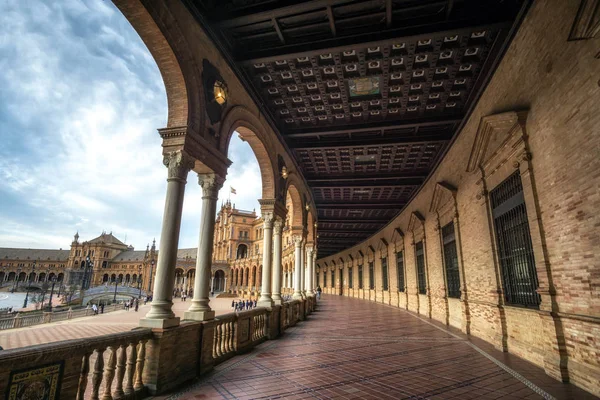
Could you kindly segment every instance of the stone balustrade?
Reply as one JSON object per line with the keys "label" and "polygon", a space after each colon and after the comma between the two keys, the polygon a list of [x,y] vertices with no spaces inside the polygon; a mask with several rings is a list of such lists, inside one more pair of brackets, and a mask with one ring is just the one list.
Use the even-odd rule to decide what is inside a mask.
{"label": "stone balustrade", "polygon": [[[46,312],[18,313],[12,316],[0,318],[0,330],[19,328],[60,321],[94,315],[92,308],[82,308],[84,309],[70,310],[66,311]],[[113,304],[105,306],[104,313],[120,310],[124,308],[124,304]]]}
{"label": "stone balustrade", "polygon": [[[315,309],[314,297],[301,300],[294,300],[268,308],[259,307],[251,310],[226,314],[209,321],[185,321],[179,326],[168,329],[137,328],[132,331],[83,339],[72,340],[0,351],[0,394],[15,389],[19,379],[30,377],[48,382],[59,390],[61,399],[116,399],[143,398],[151,394],[159,394],[190,381],[208,372],[216,365],[238,354],[246,353],[265,340],[275,339]],[[71,311],[70,315],[87,313],[86,309]],[[45,318],[46,313],[35,315]]]}

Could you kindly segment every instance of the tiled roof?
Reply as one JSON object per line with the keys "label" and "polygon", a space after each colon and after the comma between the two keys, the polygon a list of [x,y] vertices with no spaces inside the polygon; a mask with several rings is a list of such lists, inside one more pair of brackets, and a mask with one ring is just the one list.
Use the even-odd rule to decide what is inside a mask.
{"label": "tiled roof", "polygon": [[51,261],[67,261],[71,250],[36,249],[18,248],[0,248],[0,260],[9,259],[30,260]]}
{"label": "tiled roof", "polygon": [[198,249],[196,248],[189,248],[185,249],[179,249],[177,254],[177,258],[179,259],[188,257],[191,258],[196,258]]}
{"label": "tiled roof", "polygon": [[145,250],[137,251],[133,250],[129,250],[121,253],[116,256],[111,260],[114,261],[143,261],[145,256]]}
{"label": "tiled roof", "polygon": [[100,236],[89,241],[88,243],[98,243],[115,244],[123,246],[127,245],[115,237],[112,233],[105,233],[103,232]]}

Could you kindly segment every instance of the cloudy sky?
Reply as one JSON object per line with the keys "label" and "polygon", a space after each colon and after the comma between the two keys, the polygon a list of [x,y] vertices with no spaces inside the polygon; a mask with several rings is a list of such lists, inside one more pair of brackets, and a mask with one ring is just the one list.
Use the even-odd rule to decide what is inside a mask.
{"label": "cloudy sky", "polygon": [[[164,86],[156,64],[138,35],[109,0],[2,0],[0,8],[0,247],[68,248],[76,230],[85,241],[97,236],[105,229],[140,250],[155,237],[159,240],[166,187],[166,169],[162,164],[160,139],[156,129],[166,126],[167,107]],[[220,197],[227,199],[230,185],[238,191],[232,198],[238,208],[259,211],[260,177],[257,163],[249,146],[233,136],[229,157],[233,162]],[[180,247],[197,247],[202,192],[195,177],[190,174],[186,190]]]}

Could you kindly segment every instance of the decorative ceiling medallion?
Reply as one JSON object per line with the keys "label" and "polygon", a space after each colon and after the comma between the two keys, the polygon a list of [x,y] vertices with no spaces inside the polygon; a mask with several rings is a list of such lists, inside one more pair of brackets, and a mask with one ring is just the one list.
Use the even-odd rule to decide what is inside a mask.
{"label": "decorative ceiling medallion", "polygon": [[379,95],[381,86],[380,84],[381,76],[370,76],[372,77],[356,78],[347,80],[348,84],[349,96],[352,97]]}

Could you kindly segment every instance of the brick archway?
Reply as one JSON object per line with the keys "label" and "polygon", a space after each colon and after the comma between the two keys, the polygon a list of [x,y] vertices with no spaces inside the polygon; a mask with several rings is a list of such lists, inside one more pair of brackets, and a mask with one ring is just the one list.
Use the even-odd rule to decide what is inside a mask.
{"label": "brick archway", "polygon": [[288,214],[290,215],[290,219],[289,219],[291,227],[295,229],[299,229],[304,228],[303,221],[304,206],[303,204],[301,195],[291,174],[289,179],[287,180],[286,199],[286,206],[291,200],[291,209],[288,210]]}
{"label": "brick archway", "polygon": [[271,138],[267,137],[267,132],[271,132],[253,114],[244,107],[240,106],[234,106],[226,115],[221,124],[219,149],[227,156],[230,140],[235,131],[237,132],[243,140],[249,144],[258,162],[261,175],[262,185],[262,199],[274,199],[276,192],[276,182],[275,175],[276,167],[274,167],[275,151],[268,148],[268,143],[276,143],[276,138]]}

